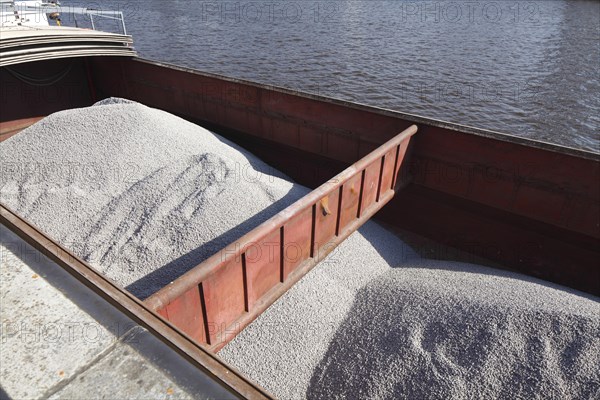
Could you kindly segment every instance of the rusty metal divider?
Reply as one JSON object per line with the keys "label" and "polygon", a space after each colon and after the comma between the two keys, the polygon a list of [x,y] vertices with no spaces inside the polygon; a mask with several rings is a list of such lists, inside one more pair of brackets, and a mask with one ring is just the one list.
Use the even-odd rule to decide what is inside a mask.
{"label": "rusty metal divider", "polygon": [[212,353],[187,336],[148,308],[137,298],[113,283],[86,263],[45,234],[32,224],[15,213],[0,202],[0,222],[43,254],[66,270],[71,275],[103,298],[134,321],[145,328],[195,367],[203,371],[210,377],[237,397],[247,399],[270,399],[274,397],[240,373],[227,365]]}
{"label": "rusty metal divider", "polygon": [[44,117],[40,116],[38,117],[34,117],[10,121],[0,122],[0,142],[1,142],[11,137],[35,123],[42,119]]}
{"label": "rusty metal divider", "polygon": [[397,177],[411,136],[417,132],[417,127],[413,125],[307,195],[160,290],[145,301],[147,307],[157,312],[196,341],[206,345],[213,351],[218,351],[316,265],[346,238],[363,224],[394,196],[397,186]]}

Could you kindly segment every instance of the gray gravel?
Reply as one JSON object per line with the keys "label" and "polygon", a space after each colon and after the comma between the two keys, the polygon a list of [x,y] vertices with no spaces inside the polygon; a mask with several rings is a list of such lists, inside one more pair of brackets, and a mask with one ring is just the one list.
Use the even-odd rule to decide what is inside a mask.
{"label": "gray gravel", "polygon": [[470,264],[419,259],[405,252],[406,261],[394,262],[383,248],[396,240],[377,226],[368,226],[340,246],[337,259],[320,264],[218,354],[282,399],[489,399],[600,399],[600,305],[598,298],[524,276]]}
{"label": "gray gravel", "polygon": [[309,398],[334,398],[485,399],[497,398],[510,399],[597,399],[600,394],[600,306],[594,299],[587,299],[514,275],[500,275],[495,271],[476,266],[427,262],[392,270],[374,280],[359,292],[351,309],[313,374],[307,393]]}
{"label": "gray gravel", "polygon": [[171,114],[122,99],[108,99],[91,107],[55,113],[2,143],[0,147],[2,170],[0,185],[0,199],[113,280],[141,298],[147,297],[226,245],[307,193],[307,189],[296,184],[251,154],[221,137]]}
{"label": "gray gravel", "polygon": [[390,265],[401,264],[418,256],[409,248],[404,245],[391,233],[373,222],[367,222],[361,229],[350,236],[323,261],[219,352],[219,356],[235,366],[279,398],[286,399],[304,398],[313,374],[326,353],[330,344],[335,340],[338,331],[352,307],[357,293],[374,279],[387,273]]}
{"label": "gray gravel", "polygon": [[[433,261],[420,258],[409,246],[374,222],[366,223],[218,354],[281,399],[369,398],[448,399],[512,398],[600,399],[600,299],[520,275],[463,263]],[[0,199],[116,281],[143,299],[193,266],[308,192],[294,183],[247,152],[211,132],[166,113],[124,100],[111,98],[92,107],[55,113],[0,145],[2,161]]]}

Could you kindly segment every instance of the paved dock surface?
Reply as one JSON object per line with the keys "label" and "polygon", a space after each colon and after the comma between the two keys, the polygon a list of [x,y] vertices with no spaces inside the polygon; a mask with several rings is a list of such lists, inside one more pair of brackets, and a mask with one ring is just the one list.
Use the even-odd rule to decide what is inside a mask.
{"label": "paved dock surface", "polygon": [[71,276],[59,266],[42,255],[5,227],[0,225],[0,250],[1,263],[0,272],[0,398],[23,399],[75,399],[116,398],[139,399],[143,398],[165,399],[232,398],[234,397],[152,335]]}

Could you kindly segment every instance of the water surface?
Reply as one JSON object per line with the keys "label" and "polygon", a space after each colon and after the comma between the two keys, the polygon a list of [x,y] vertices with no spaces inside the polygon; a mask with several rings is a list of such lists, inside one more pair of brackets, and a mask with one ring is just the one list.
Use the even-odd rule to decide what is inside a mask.
{"label": "water surface", "polygon": [[137,49],[143,57],[165,61],[206,71],[333,97],[565,145],[600,152],[600,2],[556,0],[534,1],[196,1],[170,0],[123,1],[106,0],[94,6],[124,10],[129,31],[134,37]]}

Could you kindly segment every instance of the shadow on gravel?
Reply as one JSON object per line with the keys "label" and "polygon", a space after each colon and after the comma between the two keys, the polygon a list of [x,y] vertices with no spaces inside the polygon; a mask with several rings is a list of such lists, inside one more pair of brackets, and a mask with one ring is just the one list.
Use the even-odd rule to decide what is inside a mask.
{"label": "shadow on gravel", "polygon": [[[424,359],[419,367],[415,366],[410,376],[397,377],[398,363],[417,364],[411,357],[409,349],[411,345],[411,327],[402,325],[394,325],[394,321],[401,313],[401,307],[383,305],[381,299],[373,298],[373,289],[379,286],[380,277],[359,291],[351,308],[344,321],[340,326],[326,353],[313,372],[306,394],[308,400],[381,398],[390,399],[411,399],[450,398],[451,393],[436,386],[440,386],[431,370],[427,370]],[[386,307],[385,311],[377,310]]]}
{"label": "shadow on gravel", "polygon": [[[153,293],[179,277],[218,251],[236,240],[273,216],[300,198],[305,194],[306,189],[299,185],[294,185],[292,189],[282,198],[278,200],[271,205],[255,215],[219,236],[205,243],[191,251],[175,259],[167,264],[132,283],[126,287],[129,292],[143,300],[148,297]],[[148,288],[153,288],[152,292]]]}
{"label": "shadow on gravel", "polygon": [[[287,181],[294,182],[288,175],[278,169],[263,161],[249,150],[233,141],[217,133],[213,130],[210,131],[214,133],[216,138],[226,145],[237,150],[245,155],[249,164],[255,171],[251,171],[245,170],[240,172],[242,176],[253,181],[255,180],[259,182],[268,183],[270,177],[275,177],[283,179]],[[198,124],[202,126],[204,124]]]}
{"label": "shadow on gravel", "polygon": [[[588,316],[539,309],[515,308],[508,303],[503,307],[475,299],[470,301],[446,292],[443,281],[438,281],[434,291],[428,290],[430,271],[419,274],[411,279],[396,269],[375,279],[358,291],[353,304],[314,371],[306,393],[307,399],[361,399],[365,398],[394,399],[537,398],[543,392],[545,398],[564,398],[565,393],[575,394],[574,398],[593,398],[600,390],[600,352],[599,321],[589,317],[594,312],[587,310]],[[414,259],[403,265],[395,266],[427,270],[455,270],[462,274],[473,272],[468,265]],[[511,298],[516,307],[526,300],[519,297],[517,280],[514,295],[505,287],[500,295]],[[447,287],[461,289],[461,280],[448,279]],[[558,286],[524,276],[523,280],[550,287]],[[575,295],[598,301],[594,296],[572,290]],[[488,275],[504,275],[510,272],[489,269]]]}
{"label": "shadow on gravel", "polygon": [[367,225],[362,226],[359,230],[391,268],[417,268],[422,269],[451,271],[501,277],[507,277],[521,281],[528,282],[562,291],[574,295],[595,301],[600,299],[591,294],[555,283],[521,273],[515,270],[505,269],[493,262],[476,255],[464,252],[443,244],[431,242],[425,246],[414,243],[402,235],[398,235],[392,230],[378,224],[377,227],[397,236],[399,240],[389,243],[381,240],[374,234],[373,227],[366,229]]}

